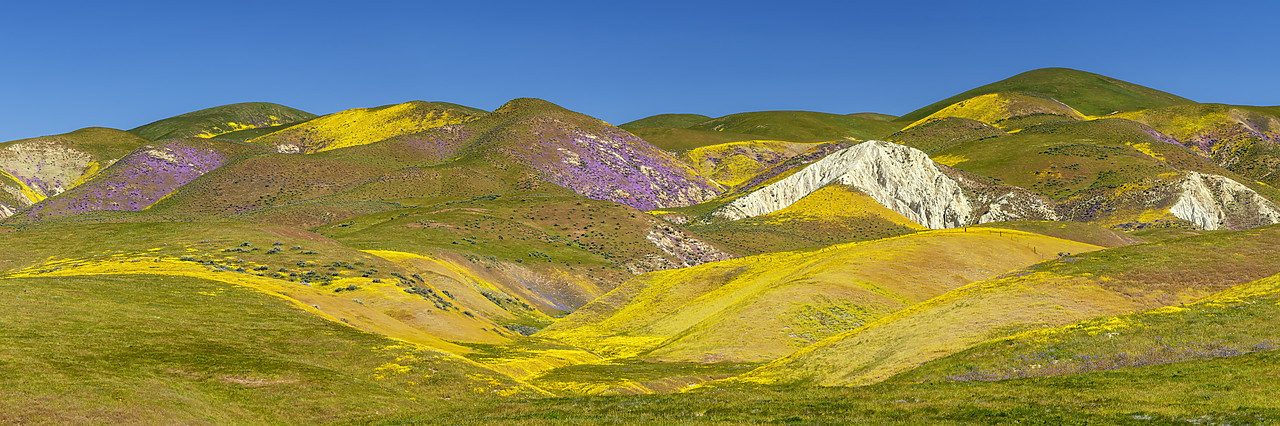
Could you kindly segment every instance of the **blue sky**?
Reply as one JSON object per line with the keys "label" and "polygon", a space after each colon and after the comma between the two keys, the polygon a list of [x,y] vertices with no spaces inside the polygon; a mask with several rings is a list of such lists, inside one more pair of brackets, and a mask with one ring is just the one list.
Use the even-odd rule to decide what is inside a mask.
{"label": "blue sky", "polygon": [[448,2],[371,0],[338,2],[223,1],[191,6],[181,2],[9,2],[0,19],[0,141],[59,133],[89,126],[129,128],[196,109],[244,101],[273,101],[316,113],[414,100],[443,100],[490,110],[515,97],[539,97],[616,124],[662,112],[687,112],[718,116],[742,111],[792,109],[842,113],[879,112],[900,115],[950,95],[1030,69],[1063,66],[1100,73],[1205,102],[1280,105],[1280,56],[1275,55],[1277,2],[1078,1],[854,2],[775,1],[771,2]]}

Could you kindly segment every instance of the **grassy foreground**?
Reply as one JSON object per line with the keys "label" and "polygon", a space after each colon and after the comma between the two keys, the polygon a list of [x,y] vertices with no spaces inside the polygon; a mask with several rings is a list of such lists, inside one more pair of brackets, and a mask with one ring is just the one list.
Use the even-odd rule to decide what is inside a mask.
{"label": "grassy foreground", "polygon": [[495,403],[485,402],[448,405],[413,415],[390,415],[372,420],[372,424],[469,423],[515,424],[631,424],[646,422],[665,424],[818,423],[890,424],[1130,424],[1150,425],[1199,423],[1264,424],[1280,421],[1280,399],[1267,396],[1280,393],[1280,352],[1272,351],[1228,358],[1178,363],[1073,376],[984,382],[915,384],[882,384],[857,388],[776,388],[718,389],[677,394],[533,399]]}

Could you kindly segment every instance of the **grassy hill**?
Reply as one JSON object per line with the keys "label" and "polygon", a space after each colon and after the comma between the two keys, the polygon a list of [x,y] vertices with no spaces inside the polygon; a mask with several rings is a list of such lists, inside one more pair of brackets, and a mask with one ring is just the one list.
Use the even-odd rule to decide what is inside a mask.
{"label": "grassy hill", "polygon": [[819,250],[768,254],[639,276],[537,334],[619,359],[636,357],[653,362],[716,362],[767,361],[846,330],[850,330],[961,285],[1054,257],[1058,251],[1089,251],[1098,247],[1019,231],[973,228],[924,232],[869,242],[838,245]]}
{"label": "grassy hill", "polygon": [[192,180],[237,158],[263,151],[259,147],[229,143],[212,139],[193,138],[168,140],[147,145],[129,154],[84,182],[56,196],[43,200],[18,216],[9,219],[10,223],[30,222],[44,219],[104,210],[137,211],[145,209]]}
{"label": "grassy hill", "polygon": [[850,139],[865,140],[882,138],[900,129],[901,125],[875,118],[804,111],[762,111],[734,114],[707,121],[688,127],[689,129],[748,134],[767,139],[801,142],[824,142]]}
{"label": "grassy hill", "polygon": [[897,121],[909,123],[920,120],[958,102],[979,96],[1001,92],[1028,92],[1051,97],[1087,115],[1102,116],[1117,112],[1122,112],[1194,102],[1168,93],[1093,73],[1065,68],[1043,68],[1025,72],[1006,79],[966,91],[901,116]]}
{"label": "grassy hill", "polygon": [[314,114],[277,104],[262,102],[251,102],[226,105],[204,109],[156,121],[128,131],[150,140],[159,140],[198,137],[206,138],[218,136],[237,131],[298,123],[316,118]]}
{"label": "grassy hill", "polygon": [[1280,186],[1280,175],[1276,172],[1280,164],[1280,113],[1264,108],[1215,104],[1194,104],[1173,106],[1123,113],[1116,116],[1140,122],[1176,139],[1199,154],[1212,158],[1215,163],[1243,176],[1275,186]]}
{"label": "grassy hill", "polygon": [[357,108],[323,116],[264,135],[250,139],[249,143],[261,145],[286,153],[310,153],[372,143],[398,136],[415,133],[443,126],[471,121],[486,113],[482,110],[441,102],[412,101],[407,103],[371,108]]}
{"label": "grassy hill", "polygon": [[713,119],[710,117],[697,114],[658,114],[629,122],[618,126],[624,130],[633,131],[637,129],[658,127],[675,128],[687,128],[696,124]]}
{"label": "grassy hill", "polygon": [[885,140],[909,146],[931,154],[941,151],[966,142],[1007,135],[1003,130],[984,122],[972,119],[953,117],[943,117],[934,119],[929,119],[887,136]]}
{"label": "grassy hill", "polygon": [[925,228],[896,212],[875,202],[872,198],[853,188],[837,184],[833,184],[811,193],[785,209],[765,215],[733,221],[719,220],[699,220],[688,224],[689,229],[738,253],[746,255],[812,249],[838,244],[892,237],[919,231]]}
{"label": "grassy hill", "polygon": [[753,140],[698,147],[682,152],[679,158],[690,165],[701,174],[727,187],[737,186],[758,175],[768,169],[790,158],[819,147],[819,143],[801,143],[778,141]]}
{"label": "grassy hill", "polygon": [[1280,272],[1280,252],[1275,244],[1280,238],[1280,227],[1271,227],[1170,240],[1161,243],[1135,245],[1069,256],[982,282],[970,284],[855,329],[824,340],[736,379],[746,383],[804,383],[828,385],[860,385],[878,382],[926,363],[986,342],[1037,329],[1063,326],[1089,319],[1193,302],[1218,292]]}
{"label": "grassy hill", "polygon": [[1086,119],[1080,112],[1050,97],[1031,93],[1019,92],[999,92],[980,95],[952,104],[911,124],[908,129],[934,120],[951,117],[972,119],[990,124],[1007,131],[1019,130],[1034,125],[1059,121],[1078,121]]}
{"label": "grassy hill", "polygon": [[1059,122],[1030,127],[1013,135],[975,140],[958,144],[932,154],[934,160],[963,171],[993,178],[1000,182],[1028,189],[1056,200],[1061,204],[1059,215],[1070,220],[1094,222],[1107,226],[1144,226],[1179,222],[1167,212],[1181,189],[1175,186],[1186,170],[1226,176],[1271,199],[1277,195],[1274,189],[1240,176],[1195,155],[1158,132],[1137,122],[1115,118],[1078,122]]}
{"label": "grassy hill", "polygon": [[0,190],[7,194],[8,203],[0,204],[0,212],[8,212],[8,216],[26,207],[79,185],[124,156],[149,142],[128,132],[108,128],[92,127],[65,134],[25,139],[0,144]]}
{"label": "grassy hill", "polygon": [[1280,275],[1240,285],[1190,304],[1160,308],[1129,314],[1092,319],[1061,327],[1030,331],[978,345],[950,356],[928,363],[891,379],[900,382],[938,381],[1003,380],[1015,378],[1071,375],[1133,367],[1215,359],[1280,349],[1280,315]]}
{"label": "grassy hill", "polygon": [[444,399],[473,400],[498,395],[537,395],[538,390],[449,353],[353,328],[340,322],[326,320],[296,304],[268,296],[256,290],[219,281],[189,277],[108,274],[88,276],[0,278],[0,290],[23,295],[0,300],[0,320],[8,325],[0,333],[0,362],[7,366],[0,378],[0,410],[7,421],[69,423],[299,423],[332,422],[422,407],[422,402]]}

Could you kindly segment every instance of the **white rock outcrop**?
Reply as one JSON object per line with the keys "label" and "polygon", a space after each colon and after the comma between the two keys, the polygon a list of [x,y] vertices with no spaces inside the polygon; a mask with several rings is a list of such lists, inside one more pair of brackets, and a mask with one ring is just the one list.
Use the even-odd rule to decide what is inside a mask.
{"label": "white rock outcrop", "polygon": [[1227,177],[1188,171],[1186,176],[1174,186],[1182,191],[1168,212],[1177,217],[1189,221],[1206,230],[1237,229],[1280,223],[1280,207],[1251,189]]}
{"label": "white rock outcrop", "polygon": [[959,184],[942,172],[924,152],[902,145],[881,141],[869,141],[830,154],[790,176],[736,200],[714,212],[713,215],[734,220],[763,215],[783,209],[828,184],[837,183],[851,186],[863,192],[879,203],[928,228],[937,229],[962,226],[970,223],[973,209]]}

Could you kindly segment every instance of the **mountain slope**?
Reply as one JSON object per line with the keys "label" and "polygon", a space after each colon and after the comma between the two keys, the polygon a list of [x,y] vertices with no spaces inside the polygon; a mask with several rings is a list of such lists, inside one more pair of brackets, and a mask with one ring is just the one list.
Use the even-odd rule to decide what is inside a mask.
{"label": "mountain slope", "polygon": [[193,138],[168,140],[147,145],[124,157],[83,183],[33,206],[20,217],[11,218],[10,222],[22,221],[27,222],[102,210],[136,211],[144,209],[196,178],[238,157],[262,151],[259,147],[234,144],[210,139]]}
{"label": "mountain slope", "polygon": [[1116,116],[1140,122],[1174,138],[1201,155],[1212,158],[1214,162],[1243,176],[1275,186],[1280,186],[1280,174],[1276,173],[1280,165],[1280,113],[1263,108],[1214,104],[1195,104],[1174,106],[1123,113]]}
{"label": "mountain slope", "polygon": [[824,340],[736,379],[746,383],[806,383],[826,385],[861,385],[877,382],[925,363],[990,340],[1037,328],[1062,326],[1086,319],[1191,302],[1237,285],[1280,273],[1280,227],[1269,227],[1109,249],[1048,262],[1005,276],[965,286],[856,329]]}
{"label": "mountain slope", "polygon": [[285,128],[269,134],[251,139],[249,143],[262,145],[283,153],[310,153],[372,143],[398,136],[405,135],[444,126],[472,121],[486,113],[482,110],[441,102],[412,101],[405,103],[372,108],[358,108],[327,115]]}
{"label": "mountain slope", "polygon": [[1029,331],[1002,339],[987,342],[924,365],[896,377],[890,381],[954,381],[987,380],[1068,375],[1124,368],[1238,356],[1248,353],[1280,349],[1275,338],[1280,330],[1280,275],[1270,277],[1238,286],[1190,304],[1160,308],[1129,314],[1092,319],[1061,327]]}
{"label": "mountain slope", "polygon": [[948,117],[965,118],[988,123],[1008,132],[1039,124],[1057,121],[1079,121],[1085,118],[1080,112],[1052,98],[1046,96],[1021,92],[997,92],[966,99],[946,107],[909,125],[908,129],[930,121]]}
{"label": "mountain slope", "polygon": [[150,140],[160,140],[196,137],[209,138],[237,131],[298,123],[316,118],[314,114],[277,104],[262,102],[248,102],[221,106],[204,109],[156,121],[128,131]]}
{"label": "mountain slope", "polygon": [[629,122],[618,126],[620,128],[630,131],[643,128],[659,127],[676,128],[687,128],[696,124],[711,120],[712,118],[707,116],[696,114],[659,114],[652,116],[646,117]]}
{"label": "mountain slope", "polygon": [[863,140],[882,138],[900,129],[901,125],[876,118],[870,118],[863,116],[834,114],[804,111],[761,111],[734,114],[702,122],[688,127],[693,130],[699,130],[748,134],[765,139],[799,142],[826,142],[852,139]]}
{"label": "mountain slope", "polygon": [[779,357],[819,339],[853,328],[966,283],[1053,257],[1057,251],[1089,251],[1098,247],[1017,231],[978,229],[931,231],[869,242],[838,245],[814,251],[767,254],[639,276],[537,334],[580,346],[611,357],[640,357],[654,362],[693,361],[701,362],[762,361]]}
{"label": "mountain slope", "polygon": [[149,141],[127,132],[113,129],[92,127],[65,134],[18,140],[0,144],[0,189],[9,195],[4,198],[13,204],[0,205],[0,214],[6,217],[35,203],[79,185],[110,165]]}
{"label": "mountain slope", "polygon": [[958,102],[978,96],[1000,92],[1027,92],[1041,94],[1057,100],[1087,115],[1098,116],[1121,112],[1179,104],[1193,103],[1192,101],[1167,93],[1135,84],[1088,72],[1064,68],[1044,68],[1025,72],[1000,81],[969,90],[899,117],[898,122],[915,122]]}
{"label": "mountain slope", "polygon": [[[1104,225],[1137,228],[1181,223],[1209,229],[1238,229],[1273,223],[1273,202],[1261,194],[1274,194],[1274,189],[1248,181],[1240,182],[1230,177],[1231,173],[1192,154],[1173,140],[1139,123],[1122,119],[1103,119],[1084,122],[1061,122],[1033,126],[1013,135],[966,142],[935,153],[934,158],[959,170],[996,179],[1000,182],[1027,189],[1053,200],[1058,216],[1067,220],[1087,221]],[[1173,208],[1181,203],[1218,206],[1204,209]],[[1203,176],[1215,176],[1206,181]]]}

